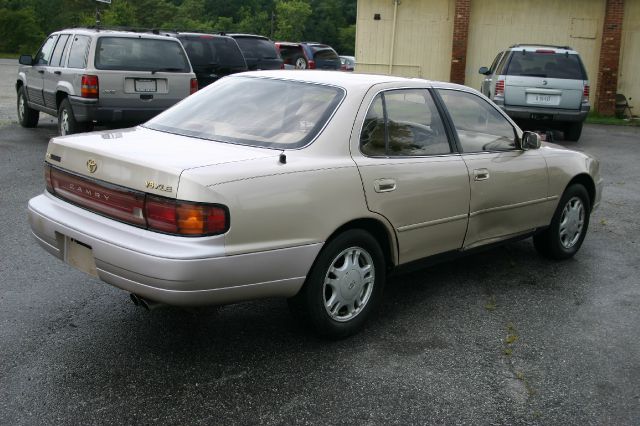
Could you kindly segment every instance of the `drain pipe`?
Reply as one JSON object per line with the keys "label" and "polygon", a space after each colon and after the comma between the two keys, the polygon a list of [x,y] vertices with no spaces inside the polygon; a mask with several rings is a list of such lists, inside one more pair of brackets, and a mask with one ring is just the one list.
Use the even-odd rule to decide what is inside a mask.
{"label": "drain pipe", "polygon": [[392,28],[391,41],[390,50],[389,63],[388,74],[392,74],[393,66],[394,55],[395,39],[396,32],[397,16],[397,10],[400,0],[394,0],[394,10]]}

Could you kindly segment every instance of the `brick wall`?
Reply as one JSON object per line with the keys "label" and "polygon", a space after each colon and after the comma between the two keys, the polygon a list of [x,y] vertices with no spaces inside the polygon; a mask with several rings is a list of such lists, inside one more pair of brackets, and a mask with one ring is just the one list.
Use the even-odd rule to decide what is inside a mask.
{"label": "brick wall", "polygon": [[450,81],[459,84],[464,84],[465,80],[465,73],[467,50],[468,30],[469,26],[470,8],[470,4],[471,0],[456,0],[455,5],[454,27],[453,32],[452,52],[450,76]]}
{"label": "brick wall", "polygon": [[603,29],[598,72],[598,85],[596,101],[596,109],[600,114],[611,116],[615,114],[615,97],[617,89],[622,28],[624,13],[624,0],[606,0],[606,8]]}

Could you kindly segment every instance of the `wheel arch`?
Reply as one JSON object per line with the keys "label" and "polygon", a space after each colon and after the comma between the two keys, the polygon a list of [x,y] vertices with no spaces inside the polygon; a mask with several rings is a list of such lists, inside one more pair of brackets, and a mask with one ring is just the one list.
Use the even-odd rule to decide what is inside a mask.
{"label": "wheel arch", "polygon": [[69,96],[69,94],[65,91],[61,90],[57,90],[56,93],[56,110],[58,110],[63,100]]}
{"label": "wheel arch", "polygon": [[589,196],[589,204],[590,211],[593,207],[593,204],[595,200],[596,194],[596,187],[594,182],[590,175],[586,173],[582,173],[572,178],[566,186],[565,191],[572,185],[577,184],[582,185],[586,190]]}
{"label": "wheel arch", "polygon": [[388,271],[398,264],[398,246],[396,236],[387,224],[378,219],[377,218],[361,218],[352,220],[342,225],[338,228],[327,238],[327,242],[344,232],[351,229],[363,229],[372,235],[379,244],[383,252]]}

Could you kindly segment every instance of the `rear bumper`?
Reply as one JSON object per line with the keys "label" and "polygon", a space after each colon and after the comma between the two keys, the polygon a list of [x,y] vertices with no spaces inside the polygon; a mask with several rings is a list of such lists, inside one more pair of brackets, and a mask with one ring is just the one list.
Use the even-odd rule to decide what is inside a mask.
{"label": "rear bumper", "polygon": [[177,100],[169,105],[162,107],[129,108],[125,107],[105,107],[100,105],[98,99],[87,99],[73,96],[69,96],[69,100],[72,106],[74,115],[77,121],[82,122],[90,122],[94,121],[100,123],[123,122],[134,124],[138,124],[147,121],[179,101]]}
{"label": "rear bumper", "polygon": [[46,193],[29,200],[28,215],[33,234],[40,245],[51,254],[64,261],[66,241],[73,239],[91,248],[91,252],[94,259],[98,278],[114,286],[154,301],[174,305],[190,306],[214,304],[222,304],[273,296],[291,297],[297,293],[322,245],[321,243],[290,248],[230,256],[225,256],[225,236],[194,238],[178,237],[147,231],[97,215],[58,199],[50,194]]}
{"label": "rear bumper", "polygon": [[499,105],[513,120],[538,121],[565,122],[583,122],[586,118],[590,110],[590,105],[582,106],[580,110],[562,110],[551,108],[537,108],[505,105]]}

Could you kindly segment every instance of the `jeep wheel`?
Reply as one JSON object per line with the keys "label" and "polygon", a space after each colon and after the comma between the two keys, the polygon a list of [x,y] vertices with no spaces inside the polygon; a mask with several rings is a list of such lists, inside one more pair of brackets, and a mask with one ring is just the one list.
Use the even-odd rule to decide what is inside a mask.
{"label": "jeep wheel", "polygon": [[331,338],[342,338],[355,333],[361,329],[367,318],[380,302],[385,279],[385,265],[383,253],[377,241],[365,230],[356,229],[347,231],[327,243],[318,256],[308,275],[304,285],[298,294],[289,300],[289,305],[293,315],[304,320],[321,335]]}
{"label": "jeep wheel", "polygon": [[302,56],[297,56],[294,61],[295,68],[298,69],[307,69],[308,65],[307,60]]}
{"label": "jeep wheel", "polygon": [[23,85],[18,89],[17,96],[17,106],[18,120],[22,127],[31,128],[36,127],[38,123],[39,119],[39,111],[36,110],[29,107],[25,95],[25,89]]}
{"label": "jeep wheel", "polygon": [[564,136],[565,140],[570,141],[578,141],[581,135],[583,125],[582,121],[577,123],[571,123],[567,124],[564,132]]}
{"label": "jeep wheel", "polygon": [[58,110],[58,130],[59,134],[63,136],[86,131],[88,127],[85,123],[80,123],[76,120],[69,100],[66,97],[61,103]]}

